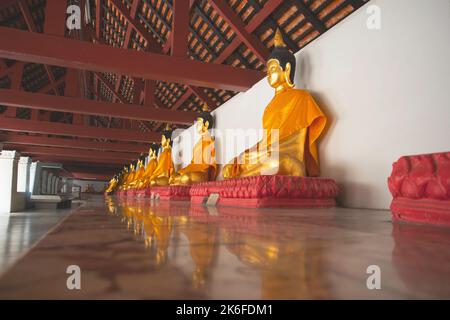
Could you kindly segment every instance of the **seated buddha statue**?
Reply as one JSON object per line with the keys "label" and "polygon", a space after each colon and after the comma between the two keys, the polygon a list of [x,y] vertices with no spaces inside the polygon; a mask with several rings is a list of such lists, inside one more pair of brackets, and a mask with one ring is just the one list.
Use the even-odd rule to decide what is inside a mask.
{"label": "seated buddha statue", "polygon": [[159,145],[153,142],[150,146],[149,152],[148,154],[149,160],[144,173],[142,177],[140,179],[137,184],[137,188],[139,189],[146,188],[151,185],[150,184],[150,179],[157,166],[158,162],[157,158],[159,149]]}
{"label": "seated buddha statue", "polygon": [[119,180],[117,188],[119,190],[123,190],[123,185],[126,180],[128,177],[129,172],[128,171],[128,167],[126,166],[124,166],[120,174],[119,175]]}
{"label": "seated buddha statue", "polygon": [[118,174],[114,175],[112,179],[110,180],[108,185],[107,186],[104,192],[108,194],[114,191],[118,183]]}
{"label": "seated buddha statue", "polygon": [[275,95],[265,109],[262,121],[264,132],[262,139],[257,144],[236,157],[228,164],[223,167],[222,174],[225,179],[250,176],[267,175],[312,176],[318,176],[319,170],[318,152],[316,144],[317,140],[323,131],[326,123],[326,118],[312,97],[306,90],[294,89],[294,80],[296,60],[294,55],[287,48],[278,29],[274,39],[274,47],[267,62],[267,78],[269,83],[275,90]]}
{"label": "seated buddha statue", "polygon": [[129,185],[134,179],[136,173],[135,168],[136,170],[136,161],[132,161],[129,167],[129,172],[127,177],[122,186],[123,191],[124,190],[128,190],[129,189]]}
{"label": "seated buddha statue", "polygon": [[196,129],[200,136],[199,140],[195,145],[193,151],[193,156],[190,164],[174,173],[168,182],[172,185],[189,185],[200,182],[215,180],[217,173],[217,166],[215,158],[215,154],[214,139],[211,135],[210,131],[213,127],[214,123],[214,118],[208,110],[208,107],[205,105],[202,112],[198,116],[196,124]]}
{"label": "seated buddha statue", "polygon": [[138,188],[137,187],[140,180],[143,176],[145,172],[145,165],[144,167],[145,160],[145,156],[142,154],[141,154],[137,161],[136,170],[136,172],[133,178],[133,182],[132,180],[129,184],[129,188],[132,189]]}
{"label": "seated buddha statue", "polygon": [[162,151],[159,157],[157,165],[150,179],[150,186],[165,186],[169,184],[169,180],[174,170],[174,166],[172,158],[172,131],[169,125],[167,125],[165,130],[163,131],[161,141]]}

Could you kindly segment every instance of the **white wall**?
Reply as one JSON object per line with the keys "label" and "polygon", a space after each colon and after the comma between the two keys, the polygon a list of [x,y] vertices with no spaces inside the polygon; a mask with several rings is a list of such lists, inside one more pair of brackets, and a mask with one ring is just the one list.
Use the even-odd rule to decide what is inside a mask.
{"label": "white wall", "polygon": [[[320,145],[321,175],[336,179],[341,188],[340,202],[343,206],[386,209],[392,200],[387,187],[387,178],[390,174],[393,162],[403,155],[450,151],[450,1],[446,0],[373,0],[296,54],[298,63],[296,77],[297,87],[309,90],[330,119],[330,125]],[[234,97],[215,111],[217,129],[222,130],[229,128],[261,128],[261,121],[264,108],[273,96],[273,92],[264,79],[251,89]],[[369,30],[366,23],[369,16],[367,9],[374,4],[381,9],[381,30]],[[192,146],[182,148],[184,163],[190,160]],[[218,157],[222,162],[230,159],[242,150],[238,150]],[[219,150],[222,146],[223,140],[218,138],[216,146]]]}

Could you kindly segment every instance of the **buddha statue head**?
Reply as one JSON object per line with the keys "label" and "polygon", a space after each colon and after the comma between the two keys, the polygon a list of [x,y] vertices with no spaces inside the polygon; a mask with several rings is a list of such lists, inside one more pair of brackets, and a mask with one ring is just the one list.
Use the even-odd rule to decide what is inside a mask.
{"label": "buddha statue head", "polygon": [[152,143],[150,146],[149,151],[149,159],[155,159],[157,158],[160,146],[156,143]]}
{"label": "buddha statue head", "polygon": [[145,161],[146,156],[142,153],[141,153],[137,161],[137,162],[139,166],[140,169],[143,165],[144,167]]}
{"label": "buddha statue head", "polygon": [[162,133],[161,144],[164,149],[168,148],[172,146],[172,134],[173,130],[171,129],[169,124],[167,124],[165,129],[164,129]]}
{"label": "buddha statue head", "polygon": [[268,59],[267,64],[267,78],[270,85],[272,87],[278,92],[282,91],[284,89],[290,88],[294,87],[294,79],[296,63],[295,57],[293,53],[287,48],[285,43],[284,43],[282,35],[278,28],[274,37],[274,47]]}
{"label": "buddha statue head", "polygon": [[129,166],[130,170],[128,171],[133,172],[135,170],[137,163],[137,161],[132,161],[130,164],[130,168]]}
{"label": "buddha statue head", "polygon": [[209,130],[213,128],[214,124],[214,119],[212,115],[209,111],[209,107],[205,104],[202,109],[202,110],[197,119],[196,126],[196,128],[199,134],[202,135],[206,134]]}

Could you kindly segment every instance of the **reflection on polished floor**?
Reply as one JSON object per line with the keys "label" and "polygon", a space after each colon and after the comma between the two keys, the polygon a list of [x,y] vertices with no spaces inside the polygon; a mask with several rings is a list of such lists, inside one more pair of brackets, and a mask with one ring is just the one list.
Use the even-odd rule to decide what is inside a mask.
{"label": "reflection on polished floor", "polygon": [[[431,298],[450,298],[450,230],[420,226],[391,224],[390,212],[339,208],[318,210],[266,209],[243,209],[228,207],[191,206],[188,202],[155,202],[148,200],[124,200],[109,198],[104,203],[92,201],[75,211],[0,278],[0,298],[139,299],[262,299]],[[81,269],[81,290],[68,290],[66,267],[77,264]],[[367,267],[375,264],[381,268],[381,290],[367,289]]]}

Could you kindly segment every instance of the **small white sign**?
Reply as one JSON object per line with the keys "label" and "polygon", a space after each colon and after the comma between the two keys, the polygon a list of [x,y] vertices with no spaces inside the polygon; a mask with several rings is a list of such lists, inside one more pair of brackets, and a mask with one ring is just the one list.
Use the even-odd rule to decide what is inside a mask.
{"label": "small white sign", "polygon": [[220,196],[216,193],[211,193],[213,194],[210,194],[206,202],[206,206],[216,206]]}

